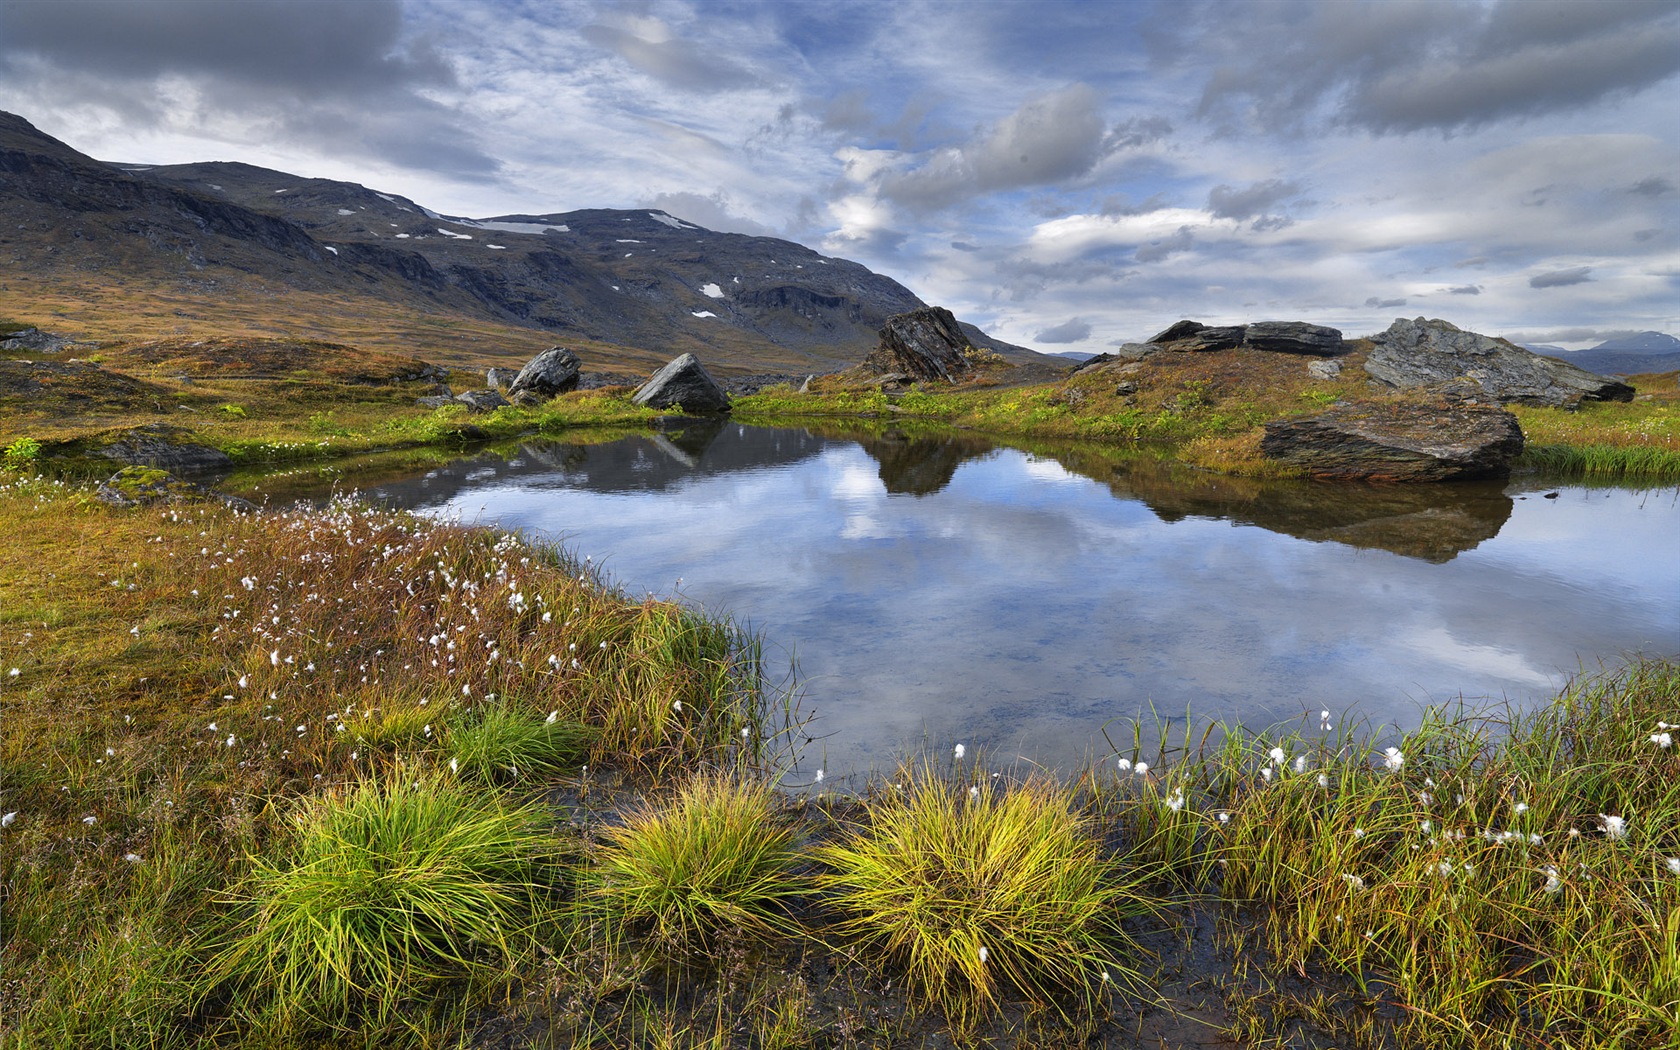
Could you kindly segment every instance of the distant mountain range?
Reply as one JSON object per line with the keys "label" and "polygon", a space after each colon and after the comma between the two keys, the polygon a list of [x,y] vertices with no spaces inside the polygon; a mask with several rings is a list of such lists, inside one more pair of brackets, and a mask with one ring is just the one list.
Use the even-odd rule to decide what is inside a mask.
{"label": "distant mountain range", "polygon": [[[707,230],[662,211],[597,209],[551,214],[516,214],[477,219],[441,215],[411,200],[351,183],[308,178],[239,163],[128,165],[99,162],[38,131],[20,116],[0,112],[0,276],[39,282],[72,275],[188,299],[193,317],[214,320],[218,307],[253,301],[283,319],[287,289],[343,301],[350,316],[363,296],[433,314],[452,314],[552,333],[553,342],[580,340],[657,352],[664,357],[691,350],[711,364],[743,370],[819,371],[854,364],[875,345],[886,317],[927,305],[905,286],[852,261],[825,255],[790,241]],[[1048,359],[963,325],[973,342],[1022,363]]]}
{"label": "distant mountain range", "polygon": [[1570,351],[1546,344],[1525,344],[1525,348],[1537,353],[1563,360],[1601,375],[1629,375],[1680,370],[1680,339],[1663,333],[1649,331],[1605,342],[1594,347],[1578,351]]}

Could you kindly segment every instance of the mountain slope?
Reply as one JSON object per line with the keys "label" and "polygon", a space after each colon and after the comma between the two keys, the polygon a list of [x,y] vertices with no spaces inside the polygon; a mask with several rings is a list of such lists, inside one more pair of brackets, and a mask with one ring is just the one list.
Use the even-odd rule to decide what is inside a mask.
{"label": "mountain slope", "polygon": [[1663,333],[1649,331],[1622,338],[1607,341],[1588,349],[1572,352],[1554,348],[1538,351],[1603,375],[1625,375],[1666,372],[1680,369],[1680,339]]}
{"label": "mountain slope", "polygon": [[[256,298],[280,314],[289,293],[305,293],[378,313],[395,307],[543,333],[549,341],[583,341],[601,349],[622,348],[635,361],[692,351],[723,370],[818,371],[854,363],[873,347],[886,317],[925,304],[904,286],[851,261],[829,257],[789,241],[706,230],[661,212],[597,210],[473,219],[441,216],[406,198],[343,182],[311,179],[234,162],[152,166],[102,164],[41,133],[20,117],[0,113],[0,263],[20,278],[97,278],[142,290],[149,282],[191,302],[184,312],[207,324]],[[1020,361],[1042,360],[1038,354],[988,339],[974,329],[975,340]]]}

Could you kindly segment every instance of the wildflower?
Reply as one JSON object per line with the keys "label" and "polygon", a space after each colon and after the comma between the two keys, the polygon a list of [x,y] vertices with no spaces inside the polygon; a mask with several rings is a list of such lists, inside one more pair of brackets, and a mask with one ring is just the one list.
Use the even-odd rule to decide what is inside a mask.
{"label": "wildflower", "polygon": [[423,730],[423,736],[429,739],[432,735],[432,727],[429,723],[424,725]]}
{"label": "wildflower", "polygon": [[1264,782],[1269,783],[1273,777],[1273,772],[1272,767],[1269,765],[1259,771]]}
{"label": "wildflower", "polygon": [[18,815],[18,811],[10,811],[0,817],[0,827],[7,827],[14,823]]}
{"label": "wildflower", "polygon": [[20,669],[16,667],[12,667],[7,676],[14,678],[20,676]]}
{"label": "wildflower", "polygon": [[959,743],[954,746],[954,759],[958,761],[963,760],[965,753],[965,746]]}
{"label": "wildflower", "polygon": [[1319,787],[1327,790],[1330,784],[1328,774],[1322,773],[1318,774],[1317,782]]}
{"label": "wildflower", "polygon": [[978,958],[981,963],[985,963],[988,958],[988,952],[986,947],[982,945],[978,950]]}
{"label": "wildflower", "polygon": [[1355,839],[1361,839],[1365,837],[1367,833],[1362,827],[1356,827],[1353,832]]}
{"label": "wildflower", "polygon": [[114,748],[106,747],[105,753],[107,757],[114,757],[115,753]]}
{"label": "wildflower", "polygon": [[236,736],[230,733],[226,740],[224,746],[231,748],[235,746],[236,742]]}
{"label": "wildflower", "polygon": [[1227,824],[1230,819],[1230,813],[1227,811],[1222,811],[1217,814],[1217,818],[1221,824]]}
{"label": "wildflower", "polygon": [[1147,775],[1149,768],[1148,762],[1138,762],[1135,767],[1135,774],[1140,777]]}
{"label": "wildflower", "polygon": [[1626,834],[1626,820],[1622,816],[1599,814],[1602,824],[1602,828],[1607,837],[1613,840],[1621,840]]}
{"label": "wildflower", "polygon": [[677,699],[678,700],[673,700],[672,705],[673,710],[678,714],[682,714],[683,706],[681,700]]}
{"label": "wildflower", "polygon": [[1437,864],[1438,873],[1444,878],[1449,876],[1452,871],[1452,864],[1448,861],[1443,860]]}
{"label": "wildflower", "polygon": [[471,688],[470,684],[463,684],[461,690],[462,696],[471,696]]}
{"label": "wildflower", "polygon": [[1400,769],[1404,763],[1405,757],[1402,751],[1392,746],[1385,749],[1384,763],[1386,768],[1392,771],[1396,771]]}
{"label": "wildflower", "polygon": [[820,784],[824,779],[824,770],[820,769],[815,771],[814,778],[814,783]]}
{"label": "wildflower", "polygon": [[750,739],[751,731],[750,726],[743,726],[740,732],[740,735],[743,741]]}
{"label": "wildflower", "polygon": [[1554,866],[1546,865],[1541,870],[1546,876],[1547,880],[1544,886],[1544,891],[1548,894],[1557,894],[1563,887],[1558,876],[1558,871]]}
{"label": "wildflower", "polygon": [[248,686],[249,680],[247,675],[241,675],[237,683],[240,688],[245,688]]}
{"label": "wildflower", "polygon": [[1275,764],[1282,766],[1286,760],[1286,755],[1281,747],[1274,747],[1270,749],[1269,754]]}
{"label": "wildflower", "polygon": [[271,666],[279,666],[281,660],[278,650],[272,650],[269,655],[271,663]]}
{"label": "wildflower", "polygon": [[1131,771],[1132,767],[1131,761],[1125,758],[1119,758],[1117,761],[1117,771],[1123,774]]}
{"label": "wildflower", "polygon": [[1333,725],[1330,720],[1330,712],[1327,708],[1320,711],[1320,724],[1321,730],[1326,731],[1333,729]]}
{"label": "wildflower", "polygon": [[1301,774],[1305,771],[1307,759],[1305,755],[1300,755],[1295,758],[1293,764],[1293,769],[1296,774]]}
{"label": "wildflower", "polygon": [[130,863],[136,863],[140,862],[142,858],[136,853],[131,852],[124,855],[123,860]]}
{"label": "wildflower", "polygon": [[91,826],[97,822],[97,818],[91,814],[83,818],[82,821],[85,825]]}
{"label": "wildflower", "polygon": [[1182,789],[1176,789],[1165,801],[1166,806],[1173,812],[1179,812],[1183,807],[1186,801]]}
{"label": "wildflower", "polygon": [[1420,822],[1420,828],[1425,835],[1430,834],[1432,830],[1432,823],[1428,820],[1424,820]]}
{"label": "wildflower", "polygon": [[218,731],[218,726],[216,722],[213,722],[208,724],[208,731],[213,732]]}
{"label": "wildflower", "polygon": [[1672,745],[1672,735],[1668,732],[1663,732],[1650,736],[1650,741],[1658,747],[1664,749],[1669,749]]}
{"label": "wildflower", "polygon": [[1344,873],[1342,877],[1354,891],[1362,891],[1366,889],[1366,885],[1363,879],[1359,875],[1348,873]]}
{"label": "wildflower", "polygon": [[969,790],[969,795],[971,799],[977,800],[979,796],[979,787],[977,786],[971,786]]}
{"label": "wildflower", "polygon": [[1667,868],[1671,874],[1680,875],[1680,857],[1671,857],[1666,860]]}

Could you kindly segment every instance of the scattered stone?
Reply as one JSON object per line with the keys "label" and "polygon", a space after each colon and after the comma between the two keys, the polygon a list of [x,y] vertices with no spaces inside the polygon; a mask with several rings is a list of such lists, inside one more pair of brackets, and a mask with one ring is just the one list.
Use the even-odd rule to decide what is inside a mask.
{"label": "scattered stone", "polygon": [[1259,451],[1269,458],[1304,469],[1315,479],[1430,482],[1506,476],[1524,444],[1516,417],[1500,408],[1451,404],[1361,402],[1336,405],[1316,417],[1267,422]]}
{"label": "scattered stone", "polygon": [[509,400],[511,404],[521,407],[533,408],[538,407],[546,403],[547,399],[529,390],[522,390],[512,394]]}
{"label": "scattered stone", "polygon": [[486,372],[486,384],[490,389],[500,391],[510,389],[518,377],[519,372],[511,369],[496,367],[491,367]]}
{"label": "scattered stone", "polygon": [[657,371],[632,397],[634,403],[660,409],[680,406],[685,413],[727,412],[731,409],[728,396],[693,354],[684,353]]}
{"label": "scattered stone", "polygon": [[1342,371],[1342,363],[1337,360],[1314,360],[1307,365],[1308,374],[1316,379],[1330,381],[1338,379]]}
{"label": "scattered stone", "polygon": [[232,459],[221,450],[182,439],[191,436],[191,431],[165,424],[151,424],[121,434],[102,447],[93,450],[94,454],[124,464],[190,473],[229,469],[232,465]]}
{"label": "scattered stone", "polygon": [[415,402],[417,406],[430,409],[435,409],[455,403],[453,396],[439,394],[418,397]]}
{"label": "scattered stone", "polygon": [[1136,382],[1130,381],[1124,381],[1117,384],[1115,388],[1115,394],[1123,396],[1133,395],[1138,392],[1139,386]]}
{"label": "scattered stone", "polygon": [[1342,333],[1337,329],[1296,321],[1263,321],[1247,324],[1242,344],[1251,349],[1273,352],[1327,356],[1343,353]]}
{"label": "scattered stone", "polygon": [[1365,361],[1365,370],[1377,383],[1394,389],[1435,388],[1447,397],[1564,407],[1587,401],[1630,401],[1634,392],[1631,386],[1587,371],[1569,363],[1530,352],[1507,341],[1462,330],[1444,320],[1398,319],[1384,332],[1372,337],[1374,347]]}
{"label": "scattered stone", "polygon": [[917,380],[942,379],[954,383],[971,368],[965,353],[971,343],[950,311],[940,307],[928,307],[889,317],[880,331],[880,344],[865,359],[864,366],[876,374],[903,373]]}
{"label": "scattered stone", "polygon": [[25,350],[48,353],[58,353],[73,343],[67,338],[40,331],[33,327],[20,330],[0,339],[0,349],[9,350]]}
{"label": "scattered stone", "polygon": [[581,362],[577,354],[567,348],[554,346],[536,355],[520,370],[508,387],[509,395],[529,391],[545,399],[554,397],[578,388],[581,369]]}
{"label": "scattered stone", "polygon": [[509,401],[496,391],[485,389],[464,392],[456,395],[453,400],[458,403],[465,404],[472,413],[487,413],[510,405]]}

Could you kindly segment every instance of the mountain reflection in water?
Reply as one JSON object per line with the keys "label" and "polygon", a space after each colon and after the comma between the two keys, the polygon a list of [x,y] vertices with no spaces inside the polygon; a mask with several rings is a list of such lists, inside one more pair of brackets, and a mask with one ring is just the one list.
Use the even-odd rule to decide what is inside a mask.
{"label": "mountain reflection in water", "polygon": [[1560,488],[1555,500],[1523,482],[1384,487],[1230,478],[1129,457],[1108,446],[1072,445],[1016,451],[967,433],[888,427],[855,434],[708,422],[599,444],[533,441],[360,486],[375,500],[543,534],[601,562],[626,590],[679,594],[762,632],[769,649],[794,656],[816,736],[804,764],[836,774],[889,766],[924,742],[947,754],[954,741],[1064,769],[1105,750],[1104,724],[1152,713],[1267,725],[1329,710],[1374,724],[1416,724],[1423,704],[1493,696],[1525,704],[1551,695],[1573,672],[1643,654],[1680,654],[1680,569],[1671,544],[1680,527],[1675,490]]}

